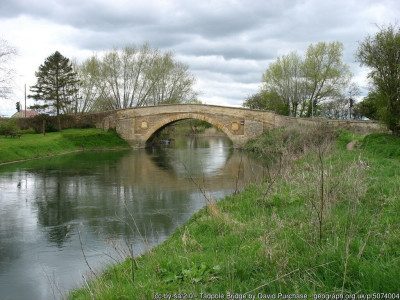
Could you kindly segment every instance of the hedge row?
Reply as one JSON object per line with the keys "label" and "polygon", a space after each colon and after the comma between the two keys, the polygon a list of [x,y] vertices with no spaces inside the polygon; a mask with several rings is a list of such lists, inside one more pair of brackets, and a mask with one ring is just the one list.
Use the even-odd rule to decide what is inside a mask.
{"label": "hedge row", "polygon": [[51,116],[44,114],[38,115],[31,118],[23,118],[17,119],[16,123],[17,127],[21,130],[34,129],[37,134],[43,131],[43,124],[45,124],[45,128],[46,132],[51,132],[58,131],[58,127],[59,121],[61,129],[76,128],[94,128],[96,124],[102,121],[105,117],[114,112],[110,111],[95,113],[91,114],[79,115],[61,115],[57,118],[56,116]]}

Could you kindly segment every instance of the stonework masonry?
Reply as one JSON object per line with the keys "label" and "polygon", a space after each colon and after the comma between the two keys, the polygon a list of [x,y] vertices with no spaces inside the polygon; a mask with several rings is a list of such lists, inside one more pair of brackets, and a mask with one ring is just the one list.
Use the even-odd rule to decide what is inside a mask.
{"label": "stonework masonry", "polygon": [[311,119],[301,118],[295,118],[278,115],[273,112],[241,108],[196,104],[176,104],[174,105],[163,105],[132,108],[110,112],[96,123],[96,128],[101,128],[106,131],[111,128],[115,128],[118,135],[124,139],[134,148],[144,148],[147,140],[159,129],[175,121],[186,119],[196,119],[205,121],[219,128],[231,139],[234,147],[238,148],[244,145],[247,141],[260,135],[264,132],[273,128],[281,127],[300,124],[305,125],[328,124],[335,128],[340,128],[354,131],[363,134],[376,131],[385,131],[384,127],[377,122],[367,121],[331,120],[316,118]]}

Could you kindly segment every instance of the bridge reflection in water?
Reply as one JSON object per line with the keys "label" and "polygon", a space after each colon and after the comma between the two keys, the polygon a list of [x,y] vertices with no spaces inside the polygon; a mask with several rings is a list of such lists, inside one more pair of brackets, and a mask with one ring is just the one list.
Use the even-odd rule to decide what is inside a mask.
{"label": "bridge reflection in water", "polygon": [[[190,178],[194,179],[216,200],[236,190],[236,181],[241,188],[246,183],[262,179],[263,169],[260,164],[239,151],[233,150],[227,138],[217,138],[176,140],[177,148],[147,149],[119,152],[87,152],[49,158],[0,167],[0,299],[54,299],[52,291],[54,287],[45,274],[49,275],[61,290],[78,286],[82,273],[88,271],[82,256],[82,246],[92,268],[103,268],[110,248],[106,241],[129,240],[133,243],[135,254],[143,252],[148,244],[153,246],[163,241],[182,223],[205,204],[204,196]],[[132,229],[136,226],[146,239],[146,243]]]}

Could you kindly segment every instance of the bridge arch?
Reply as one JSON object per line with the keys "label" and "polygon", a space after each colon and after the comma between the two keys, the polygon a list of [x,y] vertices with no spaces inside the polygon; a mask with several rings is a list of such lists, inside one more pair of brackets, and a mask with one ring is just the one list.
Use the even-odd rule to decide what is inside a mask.
{"label": "bridge arch", "polygon": [[347,129],[352,128],[370,132],[382,130],[379,123],[363,121],[349,121],[295,118],[278,115],[272,112],[233,107],[229,107],[201,104],[171,104],[169,105],[164,105],[124,109],[101,113],[91,116],[92,121],[95,122],[96,127],[105,130],[111,128],[115,128],[118,135],[129,143],[134,148],[141,148],[145,147],[145,143],[156,131],[170,123],[180,120],[187,119],[196,119],[205,121],[215,126],[223,131],[233,143],[233,147],[240,147],[250,139],[261,135],[264,131],[283,126],[314,125],[328,122],[333,128],[343,128]]}
{"label": "bridge arch", "polygon": [[228,128],[223,124],[219,122],[215,119],[202,114],[194,113],[181,113],[166,117],[160,120],[150,127],[144,136],[144,143],[157,131],[163,127],[174,122],[187,119],[195,119],[199,120],[204,121],[213,125],[222,130],[228,137],[232,141],[234,141],[234,137]]}

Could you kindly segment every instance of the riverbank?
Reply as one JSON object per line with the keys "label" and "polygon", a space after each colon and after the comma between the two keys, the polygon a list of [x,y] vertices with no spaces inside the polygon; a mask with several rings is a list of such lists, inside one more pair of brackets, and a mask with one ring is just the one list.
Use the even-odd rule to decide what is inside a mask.
{"label": "riverbank", "polygon": [[[262,156],[272,153],[276,163],[265,170],[264,184],[247,186],[244,191],[232,195],[217,203],[207,198],[208,205],[177,229],[167,241],[137,258],[129,258],[122,263],[111,267],[95,278],[90,278],[84,288],[72,292],[68,299],[146,299],[163,298],[169,295],[188,299],[194,296],[205,299],[225,298],[238,299],[283,294],[295,297],[317,294],[341,294],[400,293],[398,281],[400,277],[400,222],[398,215],[400,208],[400,140],[385,134],[373,134],[366,137],[355,136],[347,132],[336,133],[323,128],[315,132],[298,128],[287,130],[273,130],[248,144],[247,148]],[[358,146],[351,151],[346,150],[346,144],[358,139]]]}
{"label": "riverbank", "polygon": [[60,132],[52,132],[45,135],[39,134],[23,134],[20,138],[0,137],[0,164],[15,162],[74,152],[89,150],[114,149],[130,149],[129,145],[114,132],[105,132],[99,129],[67,129]]}

